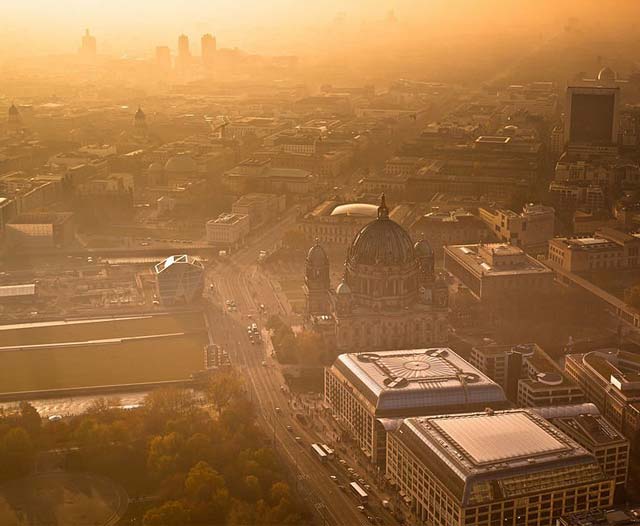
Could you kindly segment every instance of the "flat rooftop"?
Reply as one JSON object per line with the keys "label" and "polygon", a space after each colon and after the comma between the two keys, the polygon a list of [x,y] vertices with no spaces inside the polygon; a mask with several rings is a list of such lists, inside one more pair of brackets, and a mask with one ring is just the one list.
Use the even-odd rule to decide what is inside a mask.
{"label": "flat rooftop", "polygon": [[239,222],[248,217],[246,214],[222,213],[216,219],[207,221],[207,224],[218,225],[233,225]]}
{"label": "flat rooftop", "polygon": [[501,387],[449,348],[418,349],[341,354],[332,365],[332,370],[347,380],[376,408],[376,412],[399,412],[416,410],[428,413],[439,409],[470,404],[480,404],[503,403],[506,399]]}
{"label": "flat rooftop", "polygon": [[567,450],[567,444],[562,442],[546,429],[533,419],[529,413],[521,412],[504,412],[491,415],[481,414],[433,419],[431,422],[476,465],[483,465],[525,458],[529,459],[543,454],[554,453]]}
{"label": "flat rooftop", "polygon": [[517,256],[522,255],[518,262],[514,262],[510,264],[494,266],[479,253],[481,245],[475,244],[473,245],[449,245],[445,246],[445,251],[462,263],[475,274],[487,277],[492,276],[523,274],[551,274],[552,270],[548,268],[540,262],[525,253],[522,253],[521,249],[504,244],[484,245],[485,248],[495,245],[496,256]]}
{"label": "flat rooftop", "polygon": [[[393,435],[415,454],[438,479],[442,481],[466,504],[479,504],[539,492],[541,481],[547,480],[549,490],[604,480],[604,476],[594,457],[549,422],[524,408],[504,411],[418,417],[405,419]],[[483,488],[479,493],[477,485]]]}
{"label": "flat rooftop", "polygon": [[582,438],[579,442],[589,444],[594,447],[600,446],[613,443],[620,443],[627,442],[627,439],[617,431],[600,415],[582,414],[578,415],[552,418],[549,420],[560,429],[571,436],[575,437],[579,436]]}

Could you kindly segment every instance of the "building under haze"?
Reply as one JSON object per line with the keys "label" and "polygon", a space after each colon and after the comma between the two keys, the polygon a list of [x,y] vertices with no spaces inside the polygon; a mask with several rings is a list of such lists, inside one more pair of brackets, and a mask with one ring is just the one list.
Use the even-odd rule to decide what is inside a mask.
{"label": "building under haze", "polygon": [[388,477],[423,524],[435,526],[553,526],[562,514],[611,506],[614,494],[614,478],[603,473],[595,457],[547,421],[527,410],[515,410],[407,418],[388,436],[386,471]]}
{"label": "building under haze", "polygon": [[340,354],[331,367],[325,369],[325,401],[334,414],[337,420],[368,458],[376,464],[384,464],[385,427],[381,419],[394,419],[420,415],[440,414],[482,410],[488,407],[505,408],[508,403],[501,387],[459,356],[449,348],[425,348],[389,351]]}
{"label": "building under haze", "polygon": [[171,256],[154,266],[153,270],[156,281],[157,296],[162,303],[168,305],[186,303],[190,303],[200,298],[204,287],[204,267],[201,262],[187,255],[184,254]]}
{"label": "building under haze", "polygon": [[86,29],[85,33],[82,38],[81,43],[80,54],[82,58],[89,60],[95,58],[97,53],[97,47],[96,38],[90,34],[89,29]]}
{"label": "building under haze", "polygon": [[210,67],[213,63],[215,59],[215,55],[217,50],[216,38],[210,34],[206,34],[201,37],[201,49],[202,61],[205,66]]}
{"label": "building under haze", "polygon": [[190,50],[189,39],[187,35],[181,34],[178,38],[178,52],[176,60],[176,68],[184,71],[191,63],[191,54]]}
{"label": "building under haze", "polygon": [[611,147],[617,143],[618,137],[618,120],[620,91],[619,87],[587,86],[569,86],[567,90],[567,95],[565,113],[568,117],[564,127],[565,137],[565,143],[569,145],[570,149],[575,148],[590,153],[597,153],[603,148]]}
{"label": "building under haze", "polygon": [[361,227],[348,248],[343,279],[334,291],[331,287],[329,259],[319,243],[309,250],[306,261],[305,280],[306,313],[309,324],[330,337],[339,351],[386,350],[400,347],[415,348],[443,344],[447,339],[448,287],[442,278],[436,277],[434,269],[434,253],[428,242],[421,240],[414,244],[406,230],[390,218],[383,194],[376,218]]}

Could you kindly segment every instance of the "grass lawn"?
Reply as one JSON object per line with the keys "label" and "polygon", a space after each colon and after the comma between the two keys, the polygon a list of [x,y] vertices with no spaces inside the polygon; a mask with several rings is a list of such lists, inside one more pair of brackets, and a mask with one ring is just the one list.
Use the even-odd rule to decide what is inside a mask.
{"label": "grass lawn", "polygon": [[165,333],[188,331],[185,335],[161,336],[146,339],[118,341],[11,350],[0,350],[0,392],[14,392],[125,384],[188,379],[191,373],[202,370],[204,366],[203,348],[208,341],[201,315],[164,316],[134,320],[121,320],[71,325],[8,330],[9,338],[4,338],[4,332],[0,331],[1,346],[15,345],[16,333],[21,333],[20,344],[27,345],[40,344],[46,335],[46,343],[94,340],[110,338],[125,338],[133,336],[148,336]]}

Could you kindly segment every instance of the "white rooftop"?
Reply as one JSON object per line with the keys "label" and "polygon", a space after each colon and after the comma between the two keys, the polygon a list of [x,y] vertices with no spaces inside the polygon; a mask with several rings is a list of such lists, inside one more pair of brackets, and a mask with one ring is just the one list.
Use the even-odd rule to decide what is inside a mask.
{"label": "white rooftop", "polygon": [[527,413],[523,412],[507,412],[490,415],[482,414],[437,419],[433,423],[464,451],[477,464],[483,464],[520,458],[531,458],[540,454],[544,454],[566,450],[567,446],[551,434]]}

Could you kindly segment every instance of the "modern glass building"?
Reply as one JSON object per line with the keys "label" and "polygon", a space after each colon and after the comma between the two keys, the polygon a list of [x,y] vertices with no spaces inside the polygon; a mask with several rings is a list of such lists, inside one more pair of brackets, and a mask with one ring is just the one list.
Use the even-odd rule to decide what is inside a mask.
{"label": "modern glass building", "polygon": [[487,526],[491,525],[514,526],[551,526],[564,514],[612,505],[615,481],[612,476],[603,473],[595,457],[551,424],[528,410],[516,410],[407,418],[388,436],[386,470],[387,478],[395,485],[401,496],[422,523],[437,526]]}
{"label": "modern glass building", "polygon": [[190,303],[200,297],[204,288],[204,267],[201,262],[187,255],[175,255],[169,257],[161,262],[154,266],[154,273],[156,280],[156,287],[158,297],[163,304]]}

